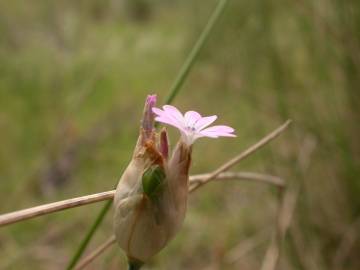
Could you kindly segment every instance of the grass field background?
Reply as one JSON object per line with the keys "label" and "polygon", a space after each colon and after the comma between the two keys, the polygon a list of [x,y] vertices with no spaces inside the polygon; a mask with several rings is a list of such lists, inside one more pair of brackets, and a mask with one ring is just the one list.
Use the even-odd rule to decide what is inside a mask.
{"label": "grass field background", "polygon": [[[212,170],[290,118],[293,126],[275,141],[237,166],[236,170],[262,172],[280,176],[285,179],[290,187],[300,186],[300,194],[281,260],[282,269],[328,270],[360,269],[360,139],[360,3],[354,0],[290,1],[240,1],[231,0],[173,105],[183,110],[196,110],[206,115],[217,114],[220,122],[236,128],[237,139],[200,140],[195,145],[191,173],[202,173]],[[151,0],[121,1],[12,1],[0,2],[0,209],[2,213],[58,200],[112,189],[129,161],[136,138],[144,100],[147,94],[157,93],[161,105],[178,71],[216,4],[215,0],[175,1]],[[175,240],[148,265],[146,269],[259,269],[261,262],[275,226],[276,202],[274,189],[257,183],[229,181],[207,185],[191,196],[188,214],[182,230]],[[101,208],[101,202],[0,228],[0,269],[63,269]],[[88,269],[125,269],[125,258],[120,249],[114,246]],[[113,232],[110,213],[88,248],[94,249]],[[254,243],[254,247],[234,261],[229,260],[231,251],[246,241]],[[171,144],[175,144],[178,134],[171,129]]]}

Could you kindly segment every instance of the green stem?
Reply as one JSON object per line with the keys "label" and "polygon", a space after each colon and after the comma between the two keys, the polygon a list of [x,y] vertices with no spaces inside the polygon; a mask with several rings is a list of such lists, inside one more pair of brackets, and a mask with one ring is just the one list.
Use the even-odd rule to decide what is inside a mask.
{"label": "green stem", "polygon": [[170,89],[169,94],[165,100],[165,104],[170,104],[174,99],[183,85],[193,65],[197,59],[201,50],[204,46],[214,26],[223,12],[226,4],[229,0],[220,0],[202,32],[199,37],[182,66],[173,84]]}
{"label": "green stem", "polygon": [[[173,84],[169,91],[169,94],[165,100],[165,104],[171,104],[176,96],[177,96],[187,77],[192,67],[197,59],[199,54],[203,47],[211,31],[214,27],[220,16],[223,12],[226,4],[229,0],[220,0],[202,32],[199,37],[189,54],[181,68]],[[108,201],[101,211],[93,224],[82,241],[76,252],[72,258],[67,268],[67,270],[73,269],[81,257],[91,239],[98,228],[102,222],[112,203],[112,201]],[[138,268],[128,268],[131,269],[140,269]]]}
{"label": "green stem", "polygon": [[134,261],[129,261],[128,264],[128,270],[138,270],[142,267],[143,263]]}
{"label": "green stem", "polygon": [[74,268],[81,257],[91,239],[99,226],[102,222],[111,205],[112,205],[112,200],[108,200],[101,210],[95,221],[85,236],[77,250],[66,269],[70,270]]}
{"label": "green stem", "polygon": [[141,266],[137,266],[132,264],[129,264],[128,269],[129,270],[138,270],[142,267]]}

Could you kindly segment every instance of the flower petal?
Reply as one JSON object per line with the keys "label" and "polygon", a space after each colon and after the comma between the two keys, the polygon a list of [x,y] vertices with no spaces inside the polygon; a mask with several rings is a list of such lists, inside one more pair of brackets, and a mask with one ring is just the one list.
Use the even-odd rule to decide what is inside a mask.
{"label": "flower petal", "polygon": [[209,127],[207,127],[211,124],[217,119],[216,115],[211,116],[203,117],[196,111],[187,111],[184,116],[176,107],[169,105],[164,105],[162,110],[158,108],[153,108],[153,113],[157,115],[155,119],[156,121],[173,126],[180,130],[183,142],[191,146],[198,138],[204,137],[217,138],[221,136],[226,137],[236,137],[234,133],[234,129],[228,126],[220,125]]}
{"label": "flower petal", "polygon": [[163,108],[165,112],[166,112],[168,116],[173,118],[180,122],[181,123],[185,126],[185,120],[181,112],[175,107],[171,105],[164,105]]}
{"label": "flower petal", "polygon": [[202,130],[204,131],[215,132],[230,133],[234,132],[234,129],[231,127],[224,125],[217,125],[215,126],[210,127]]}
{"label": "flower petal", "polygon": [[158,108],[154,107],[152,109],[153,113],[159,116],[161,116],[165,114],[166,113],[162,110]]}
{"label": "flower petal", "polygon": [[214,114],[213,116],[203,117],[198,120],[195,124],[195,129],[198,131],[203,130],[201,129],[205,128],[214,122],[217,118],[216,114],[215,116]]}
{"label": "flower petal", "polygon": [[217,125],[219,126],[214,126],[204,129],[201,131],[199,132],[203,135],[209,137],[217,137],[221,136],[226,137],[236,137],[236,135],[234,133],[233,135],[234,129],[228,126],[222,125]]}
{"label": "flower petal", "polygon": [[[182,119],[181,121],[177,118],[180,115],[177,115],[177,117],[176,118],[172,112],[171,113],[167,110],[162,110],[158,108],[154,107],[152,110],[157,116],[155,119],[156,121],[171,125],[181,130],[181,131],[185,131],[185,124],[184,126]],[[181,113],[179,111],[179,113],[181,116],[182,117]],[[165,105],[167,107],[171,105]]]}
{"label": "flower petal", "polygon": [[236,135],[231,133],[221,133],[205,132],[201,131],[201,133],[203,136],[204,137],[216,138],[221,137],[236,137]]}
{"label": "flower petal", "polygon": [[175,127],[179,129],[180,131],[185,132],[186,132],[185,128],[175,120],[166,116],[166,115],[162,116],[157,116],[155,119],[155,121],[170,125]]}
{"label": "flower petal", "polygon": [[184,116],[185,120],[187,126],[192,127],[193,127],[198,120],[202,118],[200,114],[198,112],[194,111],[190,111],[186,112]]}

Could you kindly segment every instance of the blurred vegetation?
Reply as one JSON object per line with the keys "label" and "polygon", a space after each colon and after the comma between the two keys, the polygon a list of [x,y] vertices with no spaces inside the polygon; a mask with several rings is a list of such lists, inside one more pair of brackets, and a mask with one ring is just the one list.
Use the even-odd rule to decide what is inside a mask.
{"label": "blurred vegetation", "polygon": [[[292,129],[238,167],[239,170],[265,172],[285,177],[290,186],[301,185],[301,193],[281,261],[282,269],[335,269],[360,269],[360,90],[360,2],[355,0],[245,1],[232,0],[174,105],[184,110],[194,109],[207,114],[219,114],[220,121],[236,128],[238,139],[203,140],[195,145],[192,174],[209,171],[260,138],[288,118],[295,120]],[[108,190],[114,187],[129,159],[135,141],[144,98],[149,93],[157,93],[163,99],[186,55],[202,29],[215,4],[216,0],[173,1],[151,0],[95,1],[13,1],[0,1],[0,195],[0,212],[5,212],[65,198]],[[275,223],[276,200],[272,189],[259,183],[229,182],[208,184],[191,197],[186,221],[180,235],[149,265],[147,269],[258,269]],[[2,228],[0,234],[0,269],[63,269],[100,208],[100,204],[74,209]],[[115,247],[94,263],[94,269],[118,269],[126,263],[120,249]],[[91,244],[92,249],[109,236],[112,230],[111,214]],[[248,241],[256,243],[254,248],[234,260],[229,260],[229,251]],[[176,140],[177,133],[172,131],[172,143]]]}

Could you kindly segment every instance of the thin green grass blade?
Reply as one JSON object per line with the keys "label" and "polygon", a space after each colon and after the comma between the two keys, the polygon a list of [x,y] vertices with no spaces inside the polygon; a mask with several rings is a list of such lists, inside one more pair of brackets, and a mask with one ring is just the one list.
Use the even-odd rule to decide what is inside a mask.
{"label": "thin green grass blade", "polygon": [[173,102],[174,99],[177,95],[184,83],[195,62],[198,58],[200,52],[204,46],[211,32],[219,18],[223,12],[228,0],[220,0],[211,16],[208,21],[205,27],[185,61],[180,70],[175,80],[170,89],[169,94],[165,100],[165,104],[169,104]]}
{"label": "thin green grass blade", "polygon": [[76,252],[69,263],[69,264],[66,269],[69,270],[73,269],[76,265],[81,257],[86,248],[93,236],[99,226],[102,222],[111,205],[112,205],[112,200],[108,200],[101,210],[95,221],[91,227],[82,241]]}
{"label": "thin green grass blade", "polygon": [[[220,0],[202,32],[199,37],[189,54],[181,68],[169,91],[169,94],[165,100],[165,104],[171,104],[181,89],[190,71],[198,57],[200,52],[204,46],[206,41],[215,25],[218,20],[223,12],[226,4],[229,0]],[[66,270],[70,270],[75,267],[93,236],[98,228],[102,222],[112,203],[112,201],[108,201],[101,211],[93,224],[85,236],[73,257],[72,258]]]}

